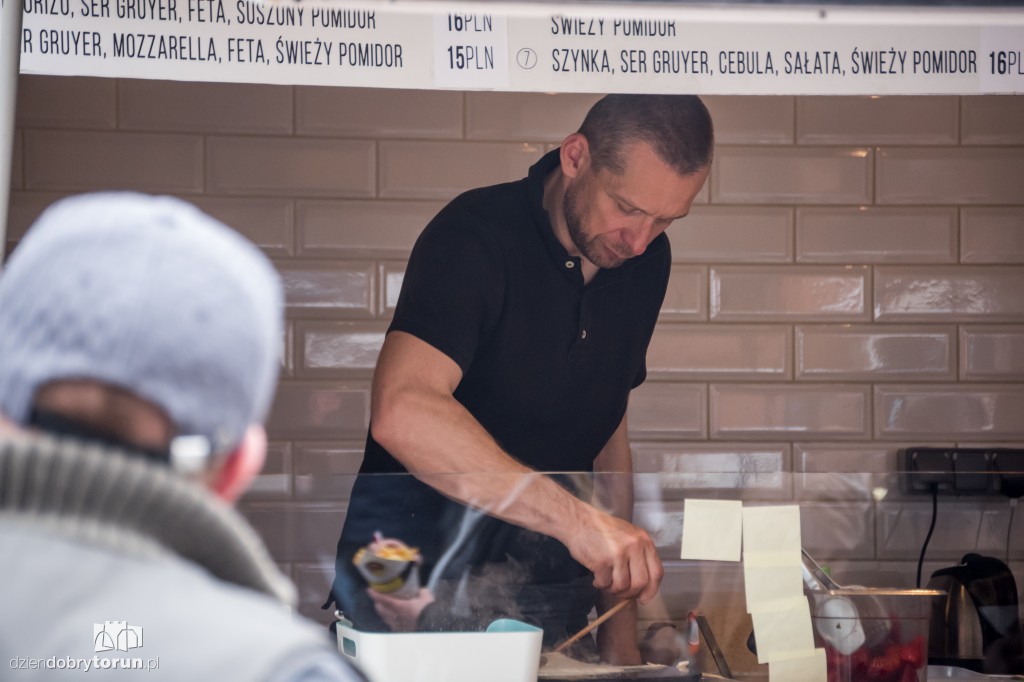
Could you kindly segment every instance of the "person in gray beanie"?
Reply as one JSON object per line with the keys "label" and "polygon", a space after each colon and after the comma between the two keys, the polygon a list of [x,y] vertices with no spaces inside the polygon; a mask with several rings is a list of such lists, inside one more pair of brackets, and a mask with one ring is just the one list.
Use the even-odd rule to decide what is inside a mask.
{"label": "person in gray beanie", "polygon": [[7,680],[56,680],[90,672],[89,679],[363,680],[338,654],[320,629],[290,613],[296,598],[294,587],[278,570],[255,533],[230,506],[261,469],[266,450],[265,419],[276,387],[282,331],[282,294],[279,279],[265,255],[237,233],[181,200],[127,193],[106,193],[67,198],[45,211],[14,252],[0,278],[0,609],[0,678]]}

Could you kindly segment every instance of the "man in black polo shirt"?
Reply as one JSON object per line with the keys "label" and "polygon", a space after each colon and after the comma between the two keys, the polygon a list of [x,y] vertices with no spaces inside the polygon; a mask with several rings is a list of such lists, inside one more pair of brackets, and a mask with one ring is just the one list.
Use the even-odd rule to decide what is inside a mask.
{"label": "man in black polo shirt", "polygon": [[[542,625],[549,646],[583,627],[593,605],[601,612],[624,598],[652,599],[664,572],[648,533],[628,523],[633,494],[628,474],[613,480],[596,477],[591,489],[579,490],[579,476],[539,475],[534,472],[632,472],[626,417],[629,392],[646,379],[645,355],[667,287],[672,255],[664,229],[686,215],[707,177],[713,150],[712,122],[698,97],[613,95],[592,107],[579,131],[537,162],[524,180],[470,191],[450,202],[423,231],[411,255],[399,300],[374,376],[370,435],[339,543],[333,597],[358,629],[381,630],[403,626],[399,601],[371,593],[351,563],[354,553],[378,532],[422,549],[421,574],[433,589],[408,603],[419,629],[456,629],[485,624],[492,616],[509,615]],[[634,605],[602,625],[596,641],[603,659],[619,663],[639,663]],[[603,493],[605,511],[588,502]]]}

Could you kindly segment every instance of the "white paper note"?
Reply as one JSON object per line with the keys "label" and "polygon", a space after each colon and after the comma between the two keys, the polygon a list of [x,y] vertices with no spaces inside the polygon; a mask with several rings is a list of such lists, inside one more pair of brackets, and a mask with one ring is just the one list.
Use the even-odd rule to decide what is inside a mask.
{"label": "white paper note", "polygon": [[744,560],[744,583],[747,609],[748,613],[777,610],[783,607],[793,599],[803,597],[803,585],[801,572],[798,567],[788,565],[759,567]]}
{"label": "white paper note", "polygon": [[813,634],[808,601],[804,596],[776,602],[778,610],[753,612],[751,616],[753,622],[757,648],[758,663],[763,663],[797,657],[810,656],[814,648]]}
{"label": "white paper note", "polygon": [[704,500],[685,499],[681,553],[681,559],[729,561],[740,561],[743,517],[743,509],[741,501]]}
{"label": "white paper note", "polygon": [[777,566],[801,566],[800,511],[796,505],[744,507],[742,511],[743,517],[743,549],[745,565],[762,567]]}
{"label": "white paper note", "polygon": [[797,658],[776,660],[769,663],[769,682],[827,682],[827,671],[825,650],[817,647],[810,656]]}
{"label": "white paper note", "polygon": [[815,649],[811,655],[798,658],[784,658],[780,660],[773,660],[768,666],[768,682],[826,682],[828,678],[828,670],[825,666],[825,649]]}

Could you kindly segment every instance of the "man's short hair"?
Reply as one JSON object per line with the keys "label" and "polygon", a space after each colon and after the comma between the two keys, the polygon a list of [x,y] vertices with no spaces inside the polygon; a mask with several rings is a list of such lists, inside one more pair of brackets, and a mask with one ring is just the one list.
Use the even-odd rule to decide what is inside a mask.
{"label": "man's short hair", "polygon": [[101,193],[68,198],[45,210],[13,253],[0,279],[0,412],[18,424],[27,424],[39,389],[54,382],[86,379],[122,389],[162,409],[180,436],[203,437],[212,453],[225,453],[240,443],[248,427],[266,417],[276,386],[282,340],[283,310],[281,284],[272,265],[259,249],[233,230],[179,199],[130,193]]}
{"label": "man's short hair", "polygon": [[709,166],[713,157],[714,140],[713,125],[709,112],[699,97],[692,95],[638,95],[617,94],[604,97],[591,108],[579,130],[587,138],[591,156],[595,169],[606,169],[620,176],[625,171],[627,146],[635,142],[644,142],[650,145],[661,159],[681,175],[689,175]]}

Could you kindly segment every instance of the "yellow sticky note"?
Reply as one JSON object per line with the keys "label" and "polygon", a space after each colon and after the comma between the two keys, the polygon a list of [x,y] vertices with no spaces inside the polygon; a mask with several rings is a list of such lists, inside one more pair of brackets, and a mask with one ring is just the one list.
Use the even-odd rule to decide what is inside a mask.
{"label": "yellow sticky note", "polygon": [[743,514],[742,502],[736,501],[685,499],[681,553],[681,559],[729,561],[738,562],[741,557],[741,549]]}
{"label": "yellow sticky note", "polygon": [[810,656],[814,648],[813,634],[808,599],[802,597],[775,602],[777,610],[752,612],[751,617],[753,622],[759,663],[805,656]]}
{"label": "yellow sticky note", "polygon": [[748,613],[777,610],[786,606],[788,600],[803,597],[803,585],[800,567],[789,565],[760,567],[749,563],[745,556],[744,565],[744,586]]}
{"label": "yellow sticky note", "polygon": [[742,511],[743,519],[743,550],[745,563],[761,566],[794,565],[798,567],[801,563],[801,545],[800,514],[799,507],[795,505],[744,507]]}
{"label": "yellow sticky note", "polygon": [[817,647],[810,656],[772,661],[769,664],[769,682],[827,682],[827,670],[825,649]]}

